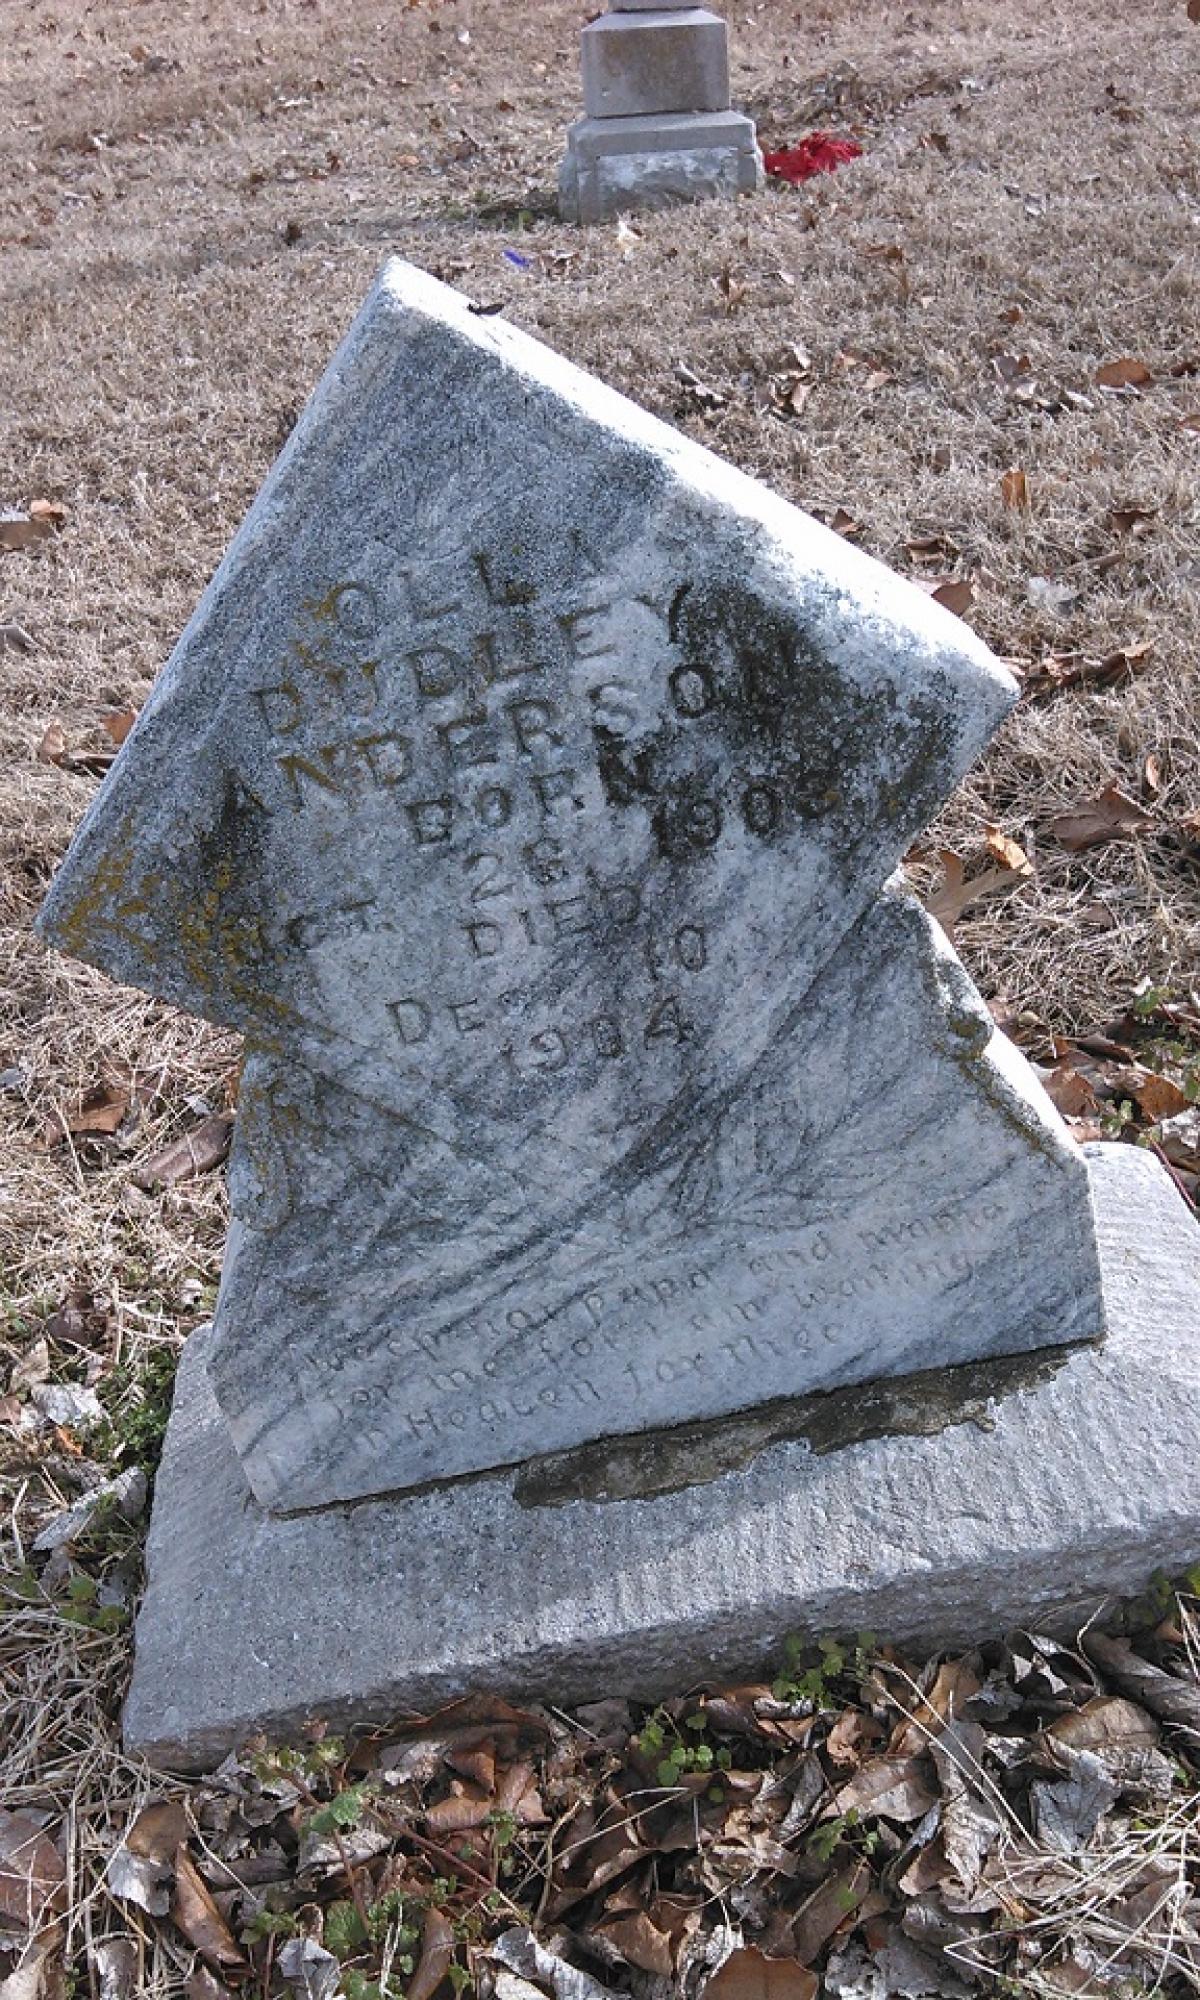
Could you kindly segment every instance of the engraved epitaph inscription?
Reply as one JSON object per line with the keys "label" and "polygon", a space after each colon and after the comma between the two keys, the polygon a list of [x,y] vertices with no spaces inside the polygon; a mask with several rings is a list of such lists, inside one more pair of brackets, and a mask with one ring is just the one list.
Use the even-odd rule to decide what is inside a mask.
{"label": "engraved epitaph inscription", "polygon": [[[833,975],[890,1006],[877,903],[886,876],[1008,706],[1012,686],[966,629],[835,538],[533,343],[402,264],[389,264],[194,617],[58,879],[43,921],[52,938],[125,978],[246,1032],[251,1058],[232,1176],[236,1217],[218,1315],[213,1377],[255,1490],[273,1505],[304,1505],[484,1468],[614,1430],[645,1427],[931,1360],[901,1328],[889,1343],[878,1301],[906,1284],[900,1239],[877,1255],[847,1206],[860,1182],[833,1169],[818,1080]],[[970,1287],[972,1214],[934,1192],[896,1206],[896,1228],[927,1222],[944,1240],[896,1322],[931,1323],[926,1294]],[[818,1265],[866,1270],[829,1322]],[[958,1314],[968,1348],[988,1350],[987,1314]],[[749,1188],[772,1207],[770,1262]],[[1008,1138],[1015,1175],[1030,1145]]]}

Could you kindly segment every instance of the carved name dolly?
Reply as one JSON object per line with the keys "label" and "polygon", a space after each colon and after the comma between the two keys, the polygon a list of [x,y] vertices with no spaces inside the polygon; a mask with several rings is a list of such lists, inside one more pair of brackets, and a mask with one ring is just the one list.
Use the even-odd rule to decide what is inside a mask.
{"label": "carved name dolly", "polygon": [[[1052,1602],[1083,1548],[1104,1583],[1195,1539],[1193,1520],[1129,1526],[1140,1474],[1094,1492],[1116,1424],[1172,1438],[1195,1397],[1146,1408],[1177,1362],[1123,1359],[1157,1286],[1153,1336],[1196,1319],[1195,1282],[1171,1278],[1187,1216],[1153,1160],[1087,1161],[894,868],[1013,702],[1012,680],[963,624],[831,533],[547,350],[408,265],[386,266],[201,602],[59,871],[41,919],[45,936],[117,977],[245,1033],[247,1060],[230,1175],[233,1216],[214,1328],[185,1353],[156,1505],[128,1738],[166,1761],[202,1761],[248,1728],[440,1698],[482,1680],[530,1690],[646,1686],[811,1619],[876,1625]],[[926,1430],[953,1423],[947,1373],[1034,1351],[1052,1386],[1007,1393],[983,1433],[897,1442],[879,1416],[920,1373]],[[573,1479],[572,1466],[624,1450],[654,1476]],[[754,1434],[748,1471],[701,1442]],[[529,1475],[557,1482],[555,1504],[530,1499]]]}

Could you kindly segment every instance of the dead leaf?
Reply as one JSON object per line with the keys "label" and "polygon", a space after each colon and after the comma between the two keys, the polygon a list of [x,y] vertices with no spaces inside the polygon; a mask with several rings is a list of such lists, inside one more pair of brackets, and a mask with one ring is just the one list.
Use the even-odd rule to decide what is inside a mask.
{"label": "dead leaf", "polygon": [[[716,409],[724,406],[728,400],[725,393],[702,381],[700,377],[684,363],[676,365],[675,374],[690,399],[702,409]],[[619,221],[618,232],[622,225]]]}
{"label": "dead leaf", "polygon": [[774,387],[775,400],[778,407],[795,415],[801,415],[812,393],[812,384],[798,377],[793,378],[782,378]]}
{"label": "dead leaf", "polygon": [[473,1830],[485,1824],[495,1808],[494,1795],[475,1786],[455,1784],[449,1795],[429,1808],[425,1819],[429,1830],[438,1835],[454,1834]]}
{"label": "dead leaf", "polygon": [[[147,1496],[147,1478],[141,1467],[134,1465],[85,1493],[70,1506],[58,1511],[39,1531],[33,1542],[34,1551],[42,1553],[65,1547],[86,1535],[102,1507],[110,1504],[123,1520],[135,1521],[144,1509]],[[115,1872],[135,1884],[130,1890],[113,1885],[114,1894],[126,1895],[154,1914],[165,1914],[167,1908],[151,1909],[138,1893],[138,1883],[156,1885],[155,1865],[131,1854],[123,1843],[110,1862],[110,1882]]]}
{"label": "dead leaf", "polygon": [[1146,642],[1138,646],[1119,649],[1099,660],[1077,653],[1051,653],[1029,667],[1025,675],[1025,688],[1034,694],[1082,685],[1111,686],[1144,670],[1153,651],[1153,642]]}
{"label": "dead leaf", "polygon": [[123,1841],[111,1856],[107,1871],[107,1886],[112,1895],[126,1902],[131,1902],[151,1916],[167,1916],[171,1903],[169,1887],[172,1871],[171,1863],[133,1855]]}
{"label": "dead leaf", "polygon": [[980,1724],[956,1719],[933,1742],[930,1749],[942,1791],[941,1839],[944,1853],[968,1897],[973,1896],[979,1885],[984,1862],[1004,1829],[997,1809],[986,1792],[982,1761],[986,1742],[985,1732]]}
{"label": "dead leaf", "polygon": [[1011,509],[1028,509],[1030,502],[1027,474],[1021,469],[1014,468],[1007,471],[1001,478],[1001,494],[1004,505]]}
{"label": "dead leaf", "polygon": [[961,618],[974,602],[974,586],[968,578],[945,578],[941,579],[917,579],[919,585],[938,603]]}
{"label": "dead leaf", "polygon": [[1120,791],[1115,782],[1110,782],[1094,800],[1070,813],[1060,815],[1050,822],[1049,830],[1063,847],[1074,853],[1112,839],[1133,837],[1153,824],[1152,817],[1136,802]]}
{"label": "dead leaf", "polygon": [[133,709],[125,709],[104,714],[101,719],[104,728],[117,747],[123,744],[137,720],[138,711]]}
{"label": "dead leaf", "polygon": [[1042,1084],[1054,1105],[1065,1118],[1090,1118],[1099,1110],[1098,1100],[1092,1083],[1067,1061],[1041,1073]]}
{"label": "dead leaf", "polygon": [[817,1975],[793,1958],[769,1958],[753,1946],[744,1946],[733,1951],[714,1976],[700,1991],[709,2000],[815,2000],[821,1986]]}
{"label": "dead leaf", "polygon": [[65,522],[67,510],[61,504],[42,500],[34,500],[28,510],[8,509],[0,512],[0,550],[17,551],[34,546],[49,539]]}
{"label": "dead leaf", "polygon": [[714,281],[723,298],[726,312],[731,315],[736,312],[749,293],[749,281],[735,278],[731,266],[727,263],[723,268],[718,278]]}
{"label": "dead leaf", "polygon": [[858,521],[843,507],[838,507],[829,523],[832,530],[848,539],[852,539],[862,534],[862,524]]}
{"label": "dead leaf", "polygon": [[443,1912],[435,1906],[431,1906],[426,1913],[422,1929],[421,1953],[414,1972],[407,1985],[407,2000],[430,2000],[446,1976],[454,1957],[455,1937],[453,1926]]}
{"label": "dead leaf", "polygon": [[91,1950],[92,1962],[99,1976],[99,2000],[132,2000],[136,1990],[139,1956],[137,1942],[130,1936],[115,1936],[96,1941]]}
{"label": "dead leaf", "polygon": [[905,545],[907,552],[915,562],[925,563],[954,561],[958,554],[956,547],[946,536],[938,534],[909,539]]}
{"label": "dead leaf", "polygon": [[765,1682],[724,1688],[709,1697],[704,1710],[708,1725],[719,1734],[735,1734],[776,1743],[789,1740],[780,1724],[771,1717],[765,1705],[772,1701],[771,1689]]}
{"label": "dead leaf", "polygon": [[861,1764],[863,1755],[878,1739],[879,1731],[872,1719],[856,1708],[846,1708],[836,1719],[830,1729],[825,1746],[829,1758],[836,1765],[856,1768]]}
{"label": "dead leaf", "polygon": [[1154,380],[1151,371],[1141,359],[1125,356],[1105,364],[1096,370],[1094,380],[1097,386],[1110,389],[1138,388]]}
{"label": "dead leaf", "polygon": [[1200,1173],[1200,1105],[1191,1105],[1189,1109],[1163,1122],[1160,1132],[1160,1141],[1163,1153],[1171,1163],[1185,1171]]}
{"label": "dead leaf", "polygon": [[[127,1087],[112,1083],[101,1083],[92,1087],[85,1095],[78,1110],[65,1120],[65,1131],[74,1136],[100,1135],[111,1136],[117,1132],[129,1111],[131,1103],[131,1093]],[[64,1122],[59,1114],[60,1125]]]}
{"label": "dead leaf", "polygon": [[1119,1095],[1131,1097],[1148,1120],[1156,1124],[1162,1119],[1174,1117],[1190,1108],[1191,1101],[1185,1092],[1170,1078],[1136,1066],[1111,1072],[1111,1081]]}
{"label": "dead leaf", "polygon": [[1119,1796],[1119,1786],[1108,1774],[1100,1760],[1090,1751],[1069,1750],[1065,1751],[1070,1760],[1070,1776],[1058,1782],[1036,1781],[1030,1787],[1030,1804],[1036,1833],[1044,1845],[1060,1853],[1076,1853],[1088,1845],[1105,1815]]}
{"label": "dead leaf", "polygon": [[1026,595],[1035,608],[1048,612],[1057,617],[1067,617],[1078,603],[1079,591],[1074,584],[1064,579],[1035,575],[1026,581]]}
{"label": "dead leaf", "polygon": [[675,1971],[675,1952],[669,1934],[653,1923],[647,1912],[639,1910],[602,1923],[601,1934],[631,1966],[666,1980],[672,1979]]}
{"label": "dead leaf", "polygon": [[963,860],[952,850],[944,849],[940,851],[943,870],[943,882],[924,901],[925,909],[941,926],[948,938],[952,938],[956,923],[978,900],[1024,881],[1025,877],[1015,870],[993,869],[967,880]]}
{"label": "dead leaf", "polygon": [[455,1736],[449,1739],[442,1751],[443,1760],[457,1775],[467,1778],[489,1795],[494,1794],[496,1789],[496,1766],[497,1750],[495,1738],[489,1735],[480,1740],[477,1732],[465,1732],[466,1740],[460,1743]]}
{"label": "dead leaf", "polygon": [[47,1907],[57,1908],[65,1881],[65,1865],[40,1818],[27,1810],[10,1811],[0,1807],[0,1921],[35,1932]]}
{"label": "dead leaf", "polygon": [[1109,510],[1108,519],[1118,533],[1130,533],[1146,522],[1155,518],[1158,511],[1156,507],[1146,507],[1138,505],[1128,505]]}
{"label": "dead leaf", "polygon": [[1135,1654],[1128,1641],[1089,1631],[1081,1638],[1082,1649],[1119,1691],[1148,1710],[1165,1723],[1200,1731],[1200,1687],[1150,1664]]}
{"label": "dead leaf", "polygon": [[211,1115],[192,1131],[162,1149],[133,1171],[131,1178],[139,1187],[151,1189],[158,1185],[167,1186],[199,1176],[221,1164],[229,1152],[234,1121],[233,1114],[222,1113]]}
{"label": "dead leaf", "polygon": [[1054,1719],[1047,1727],[1045,1735],[1076,1750],[1099,1751],[1112,1746],[1156,1746],[1160,1733],[1157,1724],[1139,1705],[1123,1697],[1102,1695],[1091,1698],[1081,1709],[1068,1711]]}
{"label": "dead leaf", "polygon": [[1024,876],[1033,876],[1033,865],[1025,851],[1017,841],[1004,833],[999,826],[989,823],[985,828],[984,844],[990,856],[1004,868]]}
{"label": "dead leaf", "polygon": [[174,1894],[170,1906],[170,1914],[175,1925],[204,1958],[218,1967],[245,1967],[247,1962],[184,1846],[180,1846],[176,1853]]}
{"label": "dead leaf", "polygon": [[494,1803],[497,1811],[512,1814],[519,1825],[544,1825],[547,1817],[536,1785],[534,1766],[526,1761],[514,1765],[499,1774]]}
{"label": "dead leaf", "polygon": [[832,1802],[822,1815],[823,1819],[842,1817],[852,1811],[863,1817],[883,1817],[905,1824],[918,1820],[937,1803],[937,1794],[931,1786],[928,1763],[919,1755],[898,1757],[889,1755],[873,1759],[837,1791]]}
{"label": "dead leaf", "polygon": [[980,1689],[978,1677],[966,1660],[945,1661],[939,1668],[931,1688],[914,1702],[909,1719],[897,1726],[888,1747],[888,1755],[893,1758],[916,1758],[926,1749],[931,1738],[945,1726]]}
{"label": "dead leaf", "polygon": [[83,1437],[107,1421],[107,1413],[93,1388],[73,1383],[46,1383],[35,1388],[32,1393],[32,1402],[46,1424],[57,1428],[61,1438],[65,1431]]}
{"label": "dead leaf", "polygon": [[557,2000],[616,2000],[614,1993],[590,1974],[570,1964],[539,1941],[527,1926],[514,1926],[492,1942],[483,1956],[528,1980],[550,1988]]}
{"label": "dead leaf", "polygon": [[136,1856],[152,1860],[162,1865],[172,1864],[178,1848],[186,1842],[189,1830],[187,1812],[182,1802],[177,1800],[154,1801],[143,1808],[125,1835],[125,1846]]}
{"label": "dead leaf", "polygon": [[115,759],[115,750],[89,751],[71,749],[63,727],[57,720],[52,720],[45,731],[37,752],[38,760],[77,774],[105,775]]}
{"label": "dead leaf", "polygon": [[828,1876],[812,1893],[799,1910],[791,1925],[796,1956],[802,1965],[810,1965],[834,1934],[851,1918],[870,1891],[871,1881],[870,1870],[865,1862],[859,1861],[843,1871]]}
{"label": "dead leaf", "polygon": [[11,1392],[29,1391],[48,1380],[51,1368],[49,1348],[45,1338],[38,1337],[27,1349],[14,1365],[10,1375],[9,1386]]}
{"label": "dead leaf", "polygon": [[65,732],[61,724],[56,720],[52,720],[47,726],[36,753],[38,761],[57,766],[61,766],[66,755],[68,746]]}
{"label": "dead leaf", "polygon": [[1163,777],[1163,768],[1161,758],[1154,752],[1147,754],[1143,764],[1142,777],[1143,786],[1152,797],[1157,795],[1162,789]]}
{"label": "dead leaf", "polygon": [[300,2000],[331,2000],[340,1983],[342,1967],[339,1960],[311,1937],[293,1937],[282,1947],[277,1961],[280,1972],[294,1989]]}
{"label": "dead leaf", "polygon": [[363,1864],[387,1850],[393,1837],[382,1827],[366,1819],[352,1828],[326,1834],[307,1831],[301,1841],[297,1864],[300,1875],[313,1876]]}
{"label": "dead leaf", "polygon": [[185,2000],[232,2000],[231,1991],[199,1960],[185,1982],[184,1989]]}
{"label": "dead leaf", "polygon": [[1000,380],[1007,384],[1011,384],[1032,375],[1032,363],[1029,354],[1016,355],[1006,352],[999,352],[992,357],[994,369]]}
{"label": "dead leaf", "polygon": [[109,1330],[109,1316],[107,1310],[94,1294],[86,1290],[73,1290],[67,1294],[62,1303],[45,1322],[46,1339],[61,1345],[93,1348],[102,1344]]}
{"label": "dead leaf", "polygon": [[0,2000],[63,2000],[67,1989],[61,1952],[61,1926],[54,1925],[44,1932],[36,1945],[20,1956],[14,1970],[0,1981]]}

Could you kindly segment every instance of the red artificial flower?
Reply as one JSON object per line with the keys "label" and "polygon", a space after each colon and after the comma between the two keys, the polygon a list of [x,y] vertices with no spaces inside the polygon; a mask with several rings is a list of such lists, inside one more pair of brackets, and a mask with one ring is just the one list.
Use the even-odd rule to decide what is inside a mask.
{"label": "red artificial flower", "polygon": [[862,147],[852,140],[843,139],[824,131],[814,131],[793,147],[763,154],[766,172],[796,185],[818,174],[833,172],[842,164],[861,155]]}

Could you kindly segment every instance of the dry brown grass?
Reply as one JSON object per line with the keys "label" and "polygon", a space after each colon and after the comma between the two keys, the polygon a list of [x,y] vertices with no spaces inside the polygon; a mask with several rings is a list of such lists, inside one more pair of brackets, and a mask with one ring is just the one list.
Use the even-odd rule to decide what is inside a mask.
{"label": "dry brown grass", "polygon": [[[178,1339],[215,1274],[224,1220],[218,1175],[154,1196],[130,1186],[129,1160],[194,1120],[194,1099],[219,1102],[230,1043],[41,950],[28,921],[96,781],[36,761],[46,723],[58,717],[74,743],[99,745],[101,712],[139,702],[383,255],[398,250],[455,282],[816,512],[854,516],[864,545],[901,569],[974,577],[973,622],[1004,655],[1153,646],[1149,668],[1126,687],[1025,704],[934,834],[972,858],[990,818],[1028,846],[1037,876],[961,925],[958,942],[983,987],[1067,1030],[1095,1024],[1125,1005],[1140,978],[1179,992],[1197,980],[1200,865],[1173,828],[1200,808],[1200,432],[1179,420],[1200,407],[1196,269],[1200,232],[1200,36],[1179,0],[925,0],[912,7],[728,0],[739,94],[775,144],[818,124],[859,131],[866,156],[831,179],[749,201],[578,233],[553,219],[552,194],[564,127],[577,108],[576,33],[586,10],[561,0],[394,0],[384,9],[349,0],[32,0],[5,12],[0,145],[1,505],[52,497],[70,510],[64,533],[36,553],[0,557],[0,618],[28,629],[36,651],[0,651],[5,944],[0,1005],[0,1069],[22,1072],[6,1090],[0,1245],[10,1361],[72,1286],[95,1292],[108,1313],[103,1367]],[[112,1735],[122,1647],[101,1639],[78,1657],[49,1618],[7,1631],[6,1688],[27,1659],[22,1728],[53,1699],[59,1721],[18,1737],[15,1766],[51,1796],[77,1796],[82,1857],[111,1798],[133,1796]],[[153,1074],[159,1087],[121,1147],[39,1147],[47,1117],[116,1067]],[[1047,831],[1053,817],[1114,779],[1138,796],[1148,753],[1163,766],[1152,835],[1069,856]],[[810,354],[812,391],[800,415],[782,413],[771,389],[793,344]],[[1120,354],[1143,357],[1155,379],[1142,394],[1096,390],[1095,369]],[[1069,578],[1079,593],[1068,617],[1036,610],[1026,592],[1033,575]],[[1033,502],[1027,514],[1003,504],[1001,477],[1024,469]],[[1137,502],[1156,511],[1136,534],[1115,529],[1109,512]],[[704,407],[676,374],[681,363],[719,394]],[[937,535],[950,552],[922,566],[908,545]],[[1029,357],[1014,385],[1002,357]],[[8,1531],[21,1558],[20,1506]]]}

